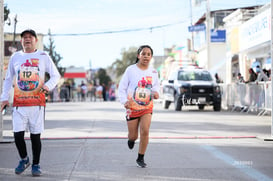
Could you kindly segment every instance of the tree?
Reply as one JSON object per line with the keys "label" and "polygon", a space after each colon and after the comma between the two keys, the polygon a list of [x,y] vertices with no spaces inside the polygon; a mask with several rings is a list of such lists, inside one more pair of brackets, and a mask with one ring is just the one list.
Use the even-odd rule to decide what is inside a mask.
{"label": "tree", "polygon": [[[10,11],[7,6],[8,5],[4,5],[4,21],[8,20]],[[10,26],[10,23],[9,24]]]}
{"label": "tree", "polygon": [[134,64],[136,60],[137,54],[137,47],[130,47],[128,50],[124,49],[123,48],[121,52],[122,56],[122,60],[118,59],[113,63],[111,67],[112,71],[112,72],[116,72],[117,80],[120,80],[120,78],[123,74],[128,66]]}
{"label": "tree", "polygon": [[105,69],[101,68],[100,68],[96,74],[95,77],[97,79],[99,79],[100,84],[105,84],[107,86],[111,81],[111,79],[108,75]]}
{"label": "tree", "polygon": [[63,57],[61,57],[61,55],[56,52],[55,49],[54,41],[52,37],[50,29],[49,29],[48,33],[49,39],[49,43],[46,47],[44,44],[44,50],[48,52],[49,55],[53,61],[56,66],[58,70],[61,75],[62,76],[63,76],[65,72],[65,68],[60,66],[60,64],[59,64]]}

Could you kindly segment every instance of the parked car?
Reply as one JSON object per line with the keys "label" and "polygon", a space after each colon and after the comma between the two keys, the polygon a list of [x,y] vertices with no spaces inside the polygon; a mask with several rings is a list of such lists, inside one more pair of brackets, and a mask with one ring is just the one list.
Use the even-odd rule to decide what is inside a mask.
{"label": "parked car", "polygon": [[171,103],[174,103],[174,109],[177,111],[181,111],[182,107],[186,105],[194,105],[198,106],[199,110],[203,110],[205,106],[212,105],[215,112],[221,110],[221,92],[220,87],[215,81],[209,71],[194,66],[192,67],[180,68],[172,72],[169,77],[166,81],[162,83],[163,99],[162,103],[164,108],[168,109]]}

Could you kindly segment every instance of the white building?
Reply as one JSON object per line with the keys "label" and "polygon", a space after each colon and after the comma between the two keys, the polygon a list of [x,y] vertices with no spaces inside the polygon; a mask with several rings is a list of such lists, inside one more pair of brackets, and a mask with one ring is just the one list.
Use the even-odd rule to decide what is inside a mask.
{"label": "white building", "polygon": [[[216,72],[225,83],[226,75],[226,30],[224,29],[224,25],[223,18],[232,13],[236,9],[230,9],[226,10],[219,10],[210,12],[210,22],[206,21],[206,13],[194,24],[194,27],[198,27],[194,32],[193,36],[194,46],[194,51],[198,52],[196,59],[199,66],[204,68],[210,71],[214,75]],[[207,31],[208,23],[210,23],[210,42],[207,42],[207,35],[206,37]]]}
{"label": "white building", "polygon": [[[210,41],[208,44],[206,36],[207,31],[206,28],[208,23],[206,19],[206,15],[204,15],[196,22],[194,26],[204,26],[204,28],[200,27],[194,33],[194,49],[199,52],[197,58],[199,66],[208,69],[213,74],[218,73],[219,77],[226,83],[229,83],[236,78],[237,73],[241,72],[245,76],[248,69],[247,62],[252,62],[253,60],[261,62],[268,59],[268,45],[269,44],[265,42],[271,39],[268,35],[268,30],[260,27],[264,25],[268,27],[264,18],[268,17],[268,13],[264,12],[255,20],[250,20],[253,17],[258,13],[261,6],[253,6],[237,9],[232,9],[211,11],[210,15],[211,32]],[[263,35],[257,35],[256,29],[259,29]],[[209,55],[207,54],[209,49]]]}
{"label": "white building", "polygon": [[268,63],[272,64],[271,63],[270,54],[270,42],[271,38],[270,33],[270,3],[262,7],[258,6],[247,9],[239,9],[234,12],[228,16],[224,18],[225,25],[227,32],[227,51],[226,55],[229,62],[226,68],[228,76],[227,77],[227,84],[235,80],[238,73],[241,73],[244,77],[246,81],[249,77],[248,70],[249,68],[253,68],[255,72],[255,67],[259,64],[263,68],[267,68]]}

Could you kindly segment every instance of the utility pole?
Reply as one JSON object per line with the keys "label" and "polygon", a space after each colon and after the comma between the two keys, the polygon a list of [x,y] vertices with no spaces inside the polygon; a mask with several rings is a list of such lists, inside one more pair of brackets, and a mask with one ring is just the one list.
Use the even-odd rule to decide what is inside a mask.
{"label": "utility pole", "polygon": [[16,31],[17,19],[17,15],[16,13],[14,20],[14,27],[13,38],[12,47],[17,49],[17,47],[15,45]]}
{"label": "utility pole", "polygon": [[[4,35],[3,31],[4,23],[4,8],[3,1],[5,0],[0,0],[0,14],[1,18],[0,18],[1,23],[0,28],[0,57],[1,55],[0,60],[0,94],[2,94],[2,89],[3,77],[2,73],[3,75],[3,68],[4,52]],[[3,140],[3,120],[2,113],[0,113],[0,142],[4,141]]]}
{"label": "utility pole", "polygon": [[[191,34],[191,51],[194,51],[194,31],[192,31]],[[192,0],[189,0],[190,4],[190,14],[191,22],[191,26],[193,26],[193,22],[192,17],[193,16],[192,13]]]}
{"label": "utility pole", "polygon": [[[272,60],[273,56],[273,40],[272,42],[273,36],[273,28],[272,30],[273,26],[273,8],[272,3],[273,5],[273,0],[271,0],[271,7],[270,5],[271,11],[271,70],[273,70],[273,64]],[[273,111],[273,107],[272,105],[273,101],[273,97],[271,96],[271,138],[273,138],[273,117],[272,115]],[[271,94],[272,96],[273,94],[273,90],[272,86],[273,84],[273,80],[272,71],[270,76],[271,78]]]}
{"label": "utility pole", "polygon": [[211,29],[211,25],[210,10],[210,0],[206,0],[207,4],[206,5],[206,19],[207,23],[206,28],[206,32],[207,48],[207,69],[209,70],[211,69],[210,54],[210,42],[211,36],[210,38],[211,34],[210,29]]}

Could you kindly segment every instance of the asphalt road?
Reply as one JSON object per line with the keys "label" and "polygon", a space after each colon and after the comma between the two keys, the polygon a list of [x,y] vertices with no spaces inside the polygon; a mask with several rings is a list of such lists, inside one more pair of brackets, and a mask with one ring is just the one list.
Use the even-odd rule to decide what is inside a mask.
{"label": "asphalt road", "polygon": [[[4,116],[4,140],[11,142],[0,144],[0,181],[27,180],[102,180],[165,180],[206,181],[238,180],[242,181],[257,180],[273,180],[273,142],[263,140],[271,137],[271,116],[258,116],[251,114],[223,111],[215,112],[210,108],[200,111],[195,107],[184,108],[182,112],[162,109],[160,104],[155,104],[150,134],[150,142],[145,157],[148,167],[144,169],[136,167],[135,161],[138,151],[138,142],[133,150],[129,150],[127,146],[127,129],[123,107],[117,102],[76,102],[72,103],[51,103],[46,106],[46,129],[42,135],[42,145],[41,166],[44,175],[39,178],[33,178],[30,173],[30,168],[21,175],[15,175],[14,170],[19,158],[13,142],[12,134],[11,115]],[[31,145],[28,139],[30,134],[26,134],[28,151],[31,158]]]}

